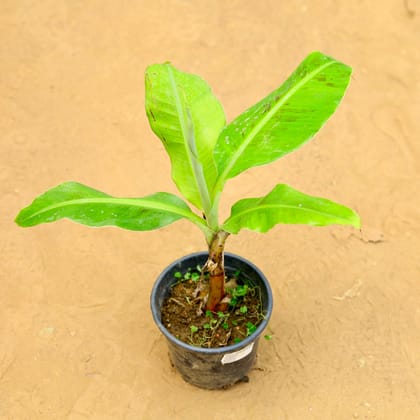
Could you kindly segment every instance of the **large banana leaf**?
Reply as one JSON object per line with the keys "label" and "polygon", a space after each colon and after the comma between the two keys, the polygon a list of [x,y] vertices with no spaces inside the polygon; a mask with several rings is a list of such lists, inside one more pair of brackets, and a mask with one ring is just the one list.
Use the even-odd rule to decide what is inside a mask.
{"label": "large banana leaf", "polygon": [[15,222],[22,227],[28,227],[55,221],[63,218],[67,218],[79,223],[90,226],[116,226],[127,229],[140,231],[157,229],[183,218],[189,219],[206,232],[206,227],[204,221],[192,212],[184,201],[174,195],[167,193],[158,193],[142,198],[115,198],[97,190],[75,182],[67,182],[49,190],[34,200],[32,204],[20,211]]}
{"label": "large banana leaf", "polygon": [[170,63],[148,66],[146,73],[146,111],[152,129],[162,141],[170,157],[172,166],[172,177],[180,192],[199,209],[208,213],[211,207],[210,192],[216,178],[216,169],[213,157],[214,146],[221,131],[225,124],[225,118],[222,106],[212,93],[207,83],[198,76],[178,71]]}
{"label": "large banana leaf", "polygon": [[300,192],[284,184],[279,184],[267,195],[263,197],[243,199],[234,204],[231,210],[231,216],[227,219],[223,225],[223,229],[230,233],[235,234],[244,228],[260,232],[266,232],[279,223],[288,224],[304,224],[318,226],[322,226],[334,224],[351,225],[359,229],[360,225],[360,220],[358,215],[351,209],[326,199],[310,196]]}
{"label": "large banana leaf", "polygon": [[215,147],[214,155],[218,172],[218,179],[213,192],[214,197],[221,191],[226,180],[235,176],[252,167],[269,163],[294,150],[311,138],[334,112],[338,105],[348,85],[352,68],[318,52],[314,52],[303,61],[284,84],[258,103],[239,116],[222,131]]}

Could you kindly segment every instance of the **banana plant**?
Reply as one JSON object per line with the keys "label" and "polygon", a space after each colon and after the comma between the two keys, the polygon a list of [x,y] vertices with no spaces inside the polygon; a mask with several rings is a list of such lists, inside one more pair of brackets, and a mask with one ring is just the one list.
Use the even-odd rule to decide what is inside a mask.
{"label": "banana plant", "polygon": [[161,228],[180,219],[187,219],[199,228],[205,237],[209,251],[208,259],[202,270],[209,279],[206,309],[214,311],[225,297],[225,275],[223,261],[225,242],[229,235],[238,233],[242,228],[264,233],[278,224],[304,224],[318,226],[338,224],[360,227],[359,215],[349,208],[329,200],[304,194],[285,184],[276,184],[266,196],[242,199],[232,205],[230,217],[220,223],[218,213],[219,203],[225,185],[228,180],[253,167],[270,163],[295,150],[312,138],[335,111],[343,96],[350,80],[352,68],[319,52],[312,52],[304,60],[281,86],[227,124],[222,106],[205,81],[198,76],[180,71],[169,63],[150,65],[145,73],[146,111],[151,128],[164,145],[171,161],[172,179],[185,200],[171,193],[161,192],[140,198],[117,198],[76,182],[66,182],[46,191],[20,212],[15,220],[19,226],[27,227],[66,218],[88,226],[113,226],[138,231],[151,230]]}

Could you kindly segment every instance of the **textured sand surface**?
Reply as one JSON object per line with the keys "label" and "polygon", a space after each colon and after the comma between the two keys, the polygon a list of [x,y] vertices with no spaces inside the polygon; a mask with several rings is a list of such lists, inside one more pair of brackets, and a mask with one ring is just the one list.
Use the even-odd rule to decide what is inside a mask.
{"label": "textured sand surface", "polygon": [[[216,1],[158,0],[154,1],[1,0],[0,8],[0,420],[82,419],[278,419],[420,419],[420,182],[420,2],[416,0],[353,1]],[[229,120],[279,85],[308,53],[318,49],[354,67],[351,86],[340,108],[312,143],[268,167],[257,168],[228,183],[221,211],[226,216],[232,203],[241,198],[262,195],[282,181],[310,194],[324,196],[354,207],[362,216],[363,232],[341,227],[278,226],[266,235],[246,232],[229,239],[227,249],[254,261],[271,280],[276,304],[269,329],[274,339],[261,342],[256,369],[250,373],[250,382],[225,391],[206,392],[184,383],[168,362],[166,344],[153,323],[149,309],[149,294],[156,275],[173,259],[205,247],[200,231],[181,221],[157,232],[138,233],[112,229],[91,229],[65,221],[24,230],[12,223],[17,211],[46,189],[67,180],[77,180],[117,196],[142,196],[158,191],[176,192],[169,173],[169,162],[161,144],[150,131],[144,111],[143,71],[148,64],[170,60],[180,68],[203,76],[223,103]]]}

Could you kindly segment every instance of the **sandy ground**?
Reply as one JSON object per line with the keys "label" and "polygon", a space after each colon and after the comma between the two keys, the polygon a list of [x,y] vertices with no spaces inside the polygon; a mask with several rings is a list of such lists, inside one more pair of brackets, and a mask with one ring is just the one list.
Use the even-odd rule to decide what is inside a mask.
{"label": "sandy ground", "polygon": [[[0,419],[52,419],[420,419],[420,266],[419,257],[420,235],[419,185],[420,173],[420,2],[415,0],[353,1],[206,1],[198,0],[112,1],[2,0],[0,4],[0,159],[1,229],[0,360]],[[256,369],[250,373],[250,382],[225,391],[203,391],[184,383],[168,362],[166,344],[153,323],[148,304],[151,287],[160,270],[176,257],[205,248],[200,232],[182,221],[157,232],[137,233],[112,229],[91,229],[65,221],[24,230],[12,223],[19,209],[44,190],[66,180],[76,180],[118,196],[141,196],[158,191],[177,192],[169,176],[169,163],[162,146],[149,129],[144,110],[143,74],[147,64],[170,60],[177,66],[206,78],[223,104],[229,120],[281,83],[308,52],[318,49],[353,66],[352,84],[341,107],[316,140],[269,167],[257,168],[228,183],[221,212],[227,216],[230,205],[240,198],[265,194],[280,181],[311,194],[325,196],[356,208],[363,220],[363,233],[339,227],[280,226],[264,236],[247,231],[229,240],[228,249],[254,261],[272,282],[276,307],[269,326],[273,339],[261,343]]]}

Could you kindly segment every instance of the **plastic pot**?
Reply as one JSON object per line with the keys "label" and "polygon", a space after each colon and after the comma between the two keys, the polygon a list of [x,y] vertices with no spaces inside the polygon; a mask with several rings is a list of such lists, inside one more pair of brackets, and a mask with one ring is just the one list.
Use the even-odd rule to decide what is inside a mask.
{"label": "plastic pot", "polygon": [[262,305],[262,312],[265,317],[254,333],[239,343],[233,345],[217,348],[203,348],[190,345],[178,339],[169,332],[161,322],[161,308],[164,300],[169,294],[171,285],[176,281],[174,273],[178,271],[184,272],[189,268],[206,263],[208,252],[200,252],[185,256],[173,262],[159,275],[152,290],[151,299],[151,308],[154,321],[167,340],[171,362],[181,374],[185,381],[202,388],[211,389],[226,388],[240,381],[248,381],[247,375],[255,360],[259,339],[268,322],[272,312],[273,299],[271,289],[265,276],[256,266],[242,257],[229,253],[225,253],[225,267],[226,273],[231,274],[239,270],[242,276],[260,288]]}

